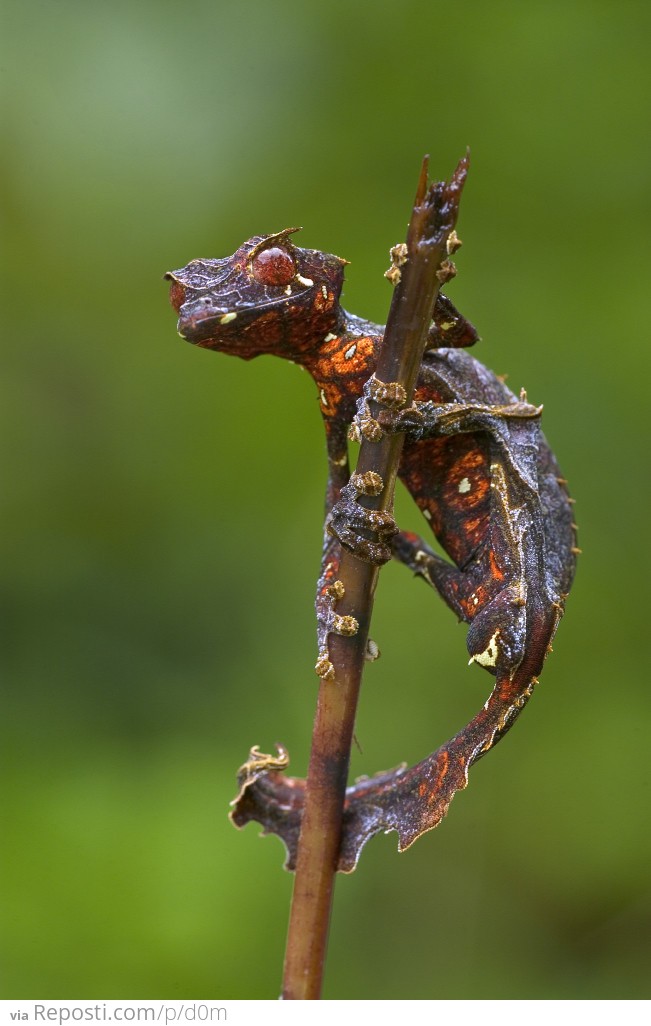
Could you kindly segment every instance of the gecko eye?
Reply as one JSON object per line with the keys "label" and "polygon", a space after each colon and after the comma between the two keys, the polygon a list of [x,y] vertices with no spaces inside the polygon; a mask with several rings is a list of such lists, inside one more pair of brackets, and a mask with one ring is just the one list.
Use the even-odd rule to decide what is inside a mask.
{"label": "gecko eye", "polygon": [[260,284],[275,286],[285,286],[291,283],[296,273],[294,261],[287,251],[279,247],[270,247],[259,252],[254,258],[251,264],[251,270],[254,277]]}

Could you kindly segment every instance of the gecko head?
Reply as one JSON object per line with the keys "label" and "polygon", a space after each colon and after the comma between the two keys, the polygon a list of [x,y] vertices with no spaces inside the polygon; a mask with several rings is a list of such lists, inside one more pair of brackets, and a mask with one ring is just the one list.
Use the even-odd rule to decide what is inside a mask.
{"label": "gecko head", "polygon": [[164,277],[171,282],[170,299],[179,316],[178,331],[182,338],[201,347],[230,353],[246,359],[269,352],[299,361],[301,352],[313,351],[326,334],[338,328],[342,318],[339,302],[346,261],[336,256],[296,247],[289,237],[299,229],[291,228],[272,235],[254,237],[243,244],[233,256],[221,259],[195,259],[182,269],[168,272]]}

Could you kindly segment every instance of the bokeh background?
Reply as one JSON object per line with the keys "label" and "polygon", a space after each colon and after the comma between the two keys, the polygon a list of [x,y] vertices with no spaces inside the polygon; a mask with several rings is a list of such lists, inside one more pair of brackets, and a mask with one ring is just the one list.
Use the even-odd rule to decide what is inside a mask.
{"label": "bokeh background", "polygon": [[[383,276],[390,246],[403,239],[422,153],[432,154],[432,174],[444,178],[469,144],[473,161],[458,230],[465,244],[449,295],[483,332],[477,356],[545,406],[544,427],[572,487],[584,553],[565,619],[535,698],[509,738],[477,766],[442,826],[399,857],[394,834],[371,841],[355,874],[338,880],[325,994],[332,998],[648,998],[651,928],[648,639],[648,481],[649,81],[650,7],[638,2],[400,2],[301,4],[283,0],[88,3],[5,0],[2,35],[4,262],[2,439],[4,471],[3,590],[5,601],[3,998],[277,997],[291,887],[279,840],[233,829],[226,818],[237,771],[251,744],[287,744],[294,774],[305,773],[316,690],[312,597],[319,557],[325,462],[315,388],[296,367],[266,358],[247,363],[190,348],[178,338],[162,274],[197,256],[223,256],[251,235],[302,223],[301,244],[347,256],[346,307],[384,322],[391,291]],[[358,720],[354,775],[423,757],[468,719],[485,699],[491,678],[466,662],[464,631],[437,599],[396,565],[382,573],[372,633],[384,654],[367,672]],[[397,504],[402,525],[421,529],[407,500]]]}

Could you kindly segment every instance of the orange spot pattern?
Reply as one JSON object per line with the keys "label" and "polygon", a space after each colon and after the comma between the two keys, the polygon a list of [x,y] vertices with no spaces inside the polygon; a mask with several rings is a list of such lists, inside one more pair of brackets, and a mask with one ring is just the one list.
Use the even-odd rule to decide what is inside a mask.
{"label": "orange spot pattern", "polygon": [[[471,595],[459,598],[459,604],[470,621],[486,604],[493,597],[482,584],[478,584]],[[475,603],[474,599],[478,600]]]}
{"label": "orange spot pattern", "polygon": [[497,581],[501,581],[505,579],[505,574],[498,564],[493,549],[491,549],[489,553],[489,565],[491,577]]}
{"label": "orange spot pattern", "polygon": [[429,788],[428,803],[432,804],[436,802],[440,799],[440,791],[443,785],[443,782],[448,772],[450,759],[448,751],[442,751],[439,755],[436,761],[436,774],[429,782]]}
{"label": "orange spot pattern", "polygon": [[[489,525],[490,499],[490,474],[487,443],[481,435],[465,434],[413,442],[406,442],[401,463],[400,476],[421,510],[428,510],[431,528],[442,546],[458,566],[464,566],[476,553],[486,539]],[[463,490],[458,490],[463,481]]]}
{"label": "orange spot pattern", "polygon": [[[337,416],[350,421],[355,413],[355,403],[362,393],[364,384],[372,373],[375,361],[375,347],[378,341],[372,337],[364,337],[356,339],[339,337],[321,344],[315,363],[307,362],[307,368],[315,379],[318,389],[323,391],[328,405],[322,405],[322,412],[325,417]],[[354,350],[351,356],[346,358],[346,354]]]}

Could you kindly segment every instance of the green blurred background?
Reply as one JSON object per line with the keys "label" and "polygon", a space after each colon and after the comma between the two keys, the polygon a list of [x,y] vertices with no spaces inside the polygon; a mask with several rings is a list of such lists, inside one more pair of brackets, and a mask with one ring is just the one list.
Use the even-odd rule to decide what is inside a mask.
{"label": "green blurred background", "polygon": [[[346,307],[384,322],[391,292],[383,276],[390,246],[403,239],[420,160],[429,151],[435,177],[446,177],[469,144],[473,161],[458,230],[465,243],[450,296],[483,332],[477,356],[545,406],[545,429],[575,494],[583,556],[564,622],[534,700],[509,738],[475,768],[442,827],[398,857],[395,834],[371,841],[355,874],[338,880],[325,994],[332,998],[649,998],[651,919],[648,741],[648,469],[643,460],[648,407],[649,7],[638,2],[329,2],[41,2],[5,1],[2,35],[5,374],[3,399],[5,662],[4,998],[277,997],[291,887],[279,840],[233,830],[226,817],[238,767],[252,745],[287,744],[294,774],[305,773],[316,690],[312,597],[319,557],[325,464],[316,390],[294,366],[265,358],[249,364],[191,348],[178,339],[162,273],[197,256],[225,256],[251,235],[303,223],[302,244],[347,256]],[[398,566],[382,573],[372,633],[384,654],[367,672],[358,720],[354,775],[422,758],[468,719],[485,699],[491,679],[466,663],[464,632],[446,608]],[[402,496],[397,505],[402,526],[421,528]]]}

